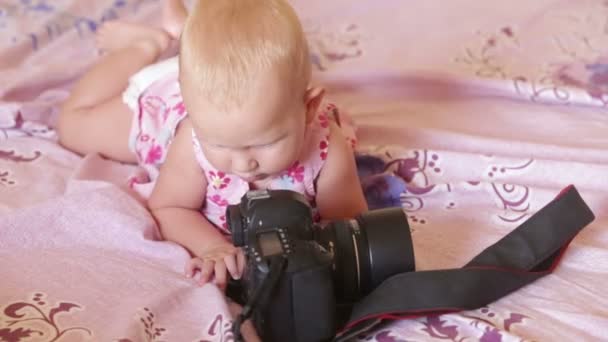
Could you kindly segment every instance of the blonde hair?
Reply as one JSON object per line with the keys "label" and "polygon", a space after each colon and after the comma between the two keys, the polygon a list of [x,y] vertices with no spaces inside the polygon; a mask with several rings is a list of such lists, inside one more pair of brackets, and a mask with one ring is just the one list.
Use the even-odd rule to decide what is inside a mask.
{"label": "blonde hair", "polygon": [[218,105],[240,105],[250,92],[261,74],[265,72],[283,72],[282,77],[296,93],[305,91],[310,79],[311,68],[307,43],[301,25],[295,12],[285,0],[198,0],[185,23],[181,38],[180,59],[180,78],[187,77],[190,83],[197,87],[197,93]]}

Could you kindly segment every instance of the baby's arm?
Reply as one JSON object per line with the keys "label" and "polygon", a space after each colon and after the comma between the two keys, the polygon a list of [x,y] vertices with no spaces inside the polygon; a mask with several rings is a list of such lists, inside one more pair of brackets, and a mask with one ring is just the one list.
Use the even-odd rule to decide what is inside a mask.
{"label": "baby's arm", "polygon": [[211,276],[215,275],[216,283],[222,287],[226,282],[227,269],[234,278],[240,277],[244,264],[244,257],[239,249],[235,248],[199,211],[204,202],[207,183],[206,179],[194,156],[191,131],[191,125],[188,119],[184,119],[178,130],[175,138],[171,145],[152,194],[149,200],[148,205],[160,228],[161,233],[166,240],[175,242],[186,248],[195,258],[186,266],[186,274],[190,277],[195,269],[201,269],[201,284],[207,282]]}
{"label": "baby's arm", "polygon": [[336,124],[332,122],[330,128],[330,140],[327,159],[323,168],[317,180],[317,191],[316,202],[319,213],[324,220],[328,220],[348,218],[354,217],[368,210],[358,176],[353,151],[347,142],[340,129]]}

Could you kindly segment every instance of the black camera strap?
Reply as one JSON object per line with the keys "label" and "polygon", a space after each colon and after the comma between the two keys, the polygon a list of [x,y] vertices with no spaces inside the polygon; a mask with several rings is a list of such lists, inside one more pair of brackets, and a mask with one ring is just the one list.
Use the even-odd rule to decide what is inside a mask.
{"label": "black camera strap", "polygon": [[398,274],[386,280],[367,296],[353,306],[348,322],[333,341],[345,341],[371,329],[384,321],[409,318],[475,309],[485,306],[534,281],[550,273],[554,270],[567,246],[577,233],[594,220],[594,215],[573,186],[568,186],[556,198],[503,238],[483,251],[461,269],[431,270]]}
{"label": "black camera strap", "polygon": [[241,312],[237,317],[232,326],[233,338],[235,342],[239,342],[243,341],[241,333],[241,325],[253,314],[254,310],[260,309],[263,310],[268,304],[270,297],[270,295],[284,272],[287,259],[282,256],[274,256],[269,259],[268,271],[265,275],[259,286],[255,289],[253,294],[244,306]]}

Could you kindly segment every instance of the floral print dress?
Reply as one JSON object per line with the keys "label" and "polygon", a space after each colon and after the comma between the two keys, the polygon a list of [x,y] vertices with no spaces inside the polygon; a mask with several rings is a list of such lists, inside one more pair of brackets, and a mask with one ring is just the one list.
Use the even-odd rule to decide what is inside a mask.
{"label": "floral print dress", "polygon": [[[149,197],[159,174],[160,167],[164,161],[179,124],[187,115],[182,99],[176,72],[170,72],[150,83],[140,92],[141,86],[134,90],[135,85],[130,86],[124,94],[130,98],[125,100],[134,112],[128,147],[135,153],[139,164],[145,172],[130,179],[130,186],[144,198]],[[268,180],[267,189],[283,189],[296,191],[304,195],[314,208],[314,200],[316,193],[315,182],[325,163],[329,146],[330,121],[335,121],[341,128],[345,137],[354,149],[356,142],[354,125],[348,116],[340,113],[334,104],[323,104],[314,119],[309,125],[305,139],[305,145],[301,157],[286,170]],[[201,210],[208,220],[225,233],[229,235],[225,214],[228,205],[239,203],[242,196],[251,189],[249,183],[235,175],[225,173],[214,168],[205,156],[193,131],[192,133],[195,156],[207,179],[206,199]]]}

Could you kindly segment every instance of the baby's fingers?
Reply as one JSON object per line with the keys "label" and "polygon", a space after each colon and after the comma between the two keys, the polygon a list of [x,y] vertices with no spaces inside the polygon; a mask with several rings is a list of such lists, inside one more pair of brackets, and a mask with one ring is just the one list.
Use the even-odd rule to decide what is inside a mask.
{"label": "baby's fingers", "polygon": [[215,269],[215,282],[220,288],[224,288],[227,282],[227,269],[225,263],[221,261],[219,261],[215,263],[214,271]]}
{"label": "baby's fingers", "polygon": [[244,252],[240,249],[239,249],[236,254],[237,264],[237,269],[239,277],[240,278],[243,273],[246,266],[246,258]]}
{"label": "baby's fingers", "polygon": [[225,266],[233,279],[240,279],[240,273],[238,272],[237,261],[235,257],[235,255],[229,255],[224,257]]}
{"label": "baby's fingers", "polygon": [[201,273],[199,281],[199,285],[202,286],[209,282],[214,273],[216,263],[212,260],[203,260],[203,264],[201,268],[200,266],[200,273]]}
{"label": "baby's fingers", "polygon": [[187,263],[186,264],[185,269],[184,271],[186,276],[190,278],[193,277],[197,269],[201,269],[203,265],[203,260],[198,258],[193,258]]}

